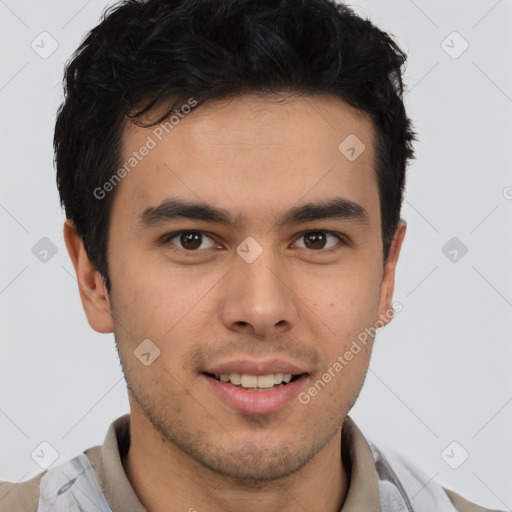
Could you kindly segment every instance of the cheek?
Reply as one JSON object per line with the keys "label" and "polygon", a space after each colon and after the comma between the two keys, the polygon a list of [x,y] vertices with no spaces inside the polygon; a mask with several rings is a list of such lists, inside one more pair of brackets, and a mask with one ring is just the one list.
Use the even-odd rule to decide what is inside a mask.
{"label": "cheek", "polygon": [[[190,270],[185,269],[181,271],[150,262],[134,264],[133,260],[120,262],[112,274],[112,302],[116,327],[116,335],[121,342],[122,348],[126,356],[131,358],[132,353],[142,341],[148,339],[152,341],[160,351],[158,363],[173,371],[177,371],[183,355],[193,342],[206,332],[211,331],[211,311],[206,311],[206,307],[211,309],[211,298],[206,296],[208,292],[215,284],[214,276],[207,274],[195,279],[190,277]],[[131,276],[128,280],[122,276]]]}
{"label": "cheek", "polygon": [[122,257],[116,259],[112,256],[112,261],[116,261],[116,265],[111,271],[113,290],[113,297],[118,310],[128,322],[135,323],[139,320],[144,322],[145,327],[153,326],[154,328],[163,327],[159,324],[166,319],[170,323],[175,316],[180,316],[181,311],[187,308],[194,297],[194,293],[191,294],[185,278],[178,274],[170,276],[169,269],[150,259],[130,255],[130,258]]}
{"label": "cheek", "polygon": [[323,383],[328,382],[326,392],[321,394],[326,398],[331,391],[335,396],[328,398],[335,400],[337,396],[344,404],[352,402],[357,396],[367,371],[373,342],[375,324],[377,320],[380,292],[379,271],[376,266],[373,271],[355,272],[340,273],[337,278],[330,280],[329,286],[317,290],[315,296],[310,297],[312,308],[320,321],[328,326],[327,336],[322,340],[318,340],[324,353],[326,366],[315,378],[321,381],[317,387],[321,387]]}
{"label": "cheek", "polygon": [[346,340],[358,334],[364,328],[374,324],[377,319],[380,295],[380,284],[381,274],[378,269],[371,271],[366,268],[358,272],[356,268],[348,272],[341,272],[337,275],[333,275],[320,286],[315,289],[309,286],[309,299],[310,305],[320,320],[324,321],[330,328],[337,340]]}

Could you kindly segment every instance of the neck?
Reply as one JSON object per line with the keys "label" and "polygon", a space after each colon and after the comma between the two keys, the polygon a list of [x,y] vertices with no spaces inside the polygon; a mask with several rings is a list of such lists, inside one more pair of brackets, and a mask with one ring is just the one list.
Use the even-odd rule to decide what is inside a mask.
{"label": "neck", "polygon": [[341,428],[337,432],[321,451],[300,470],[283,479],[263,482],[239,480],[213,472],[199,463],[175,446],[163,439],[157,431],[144,424],[145,420],[131,414],[130,419],[130,447],[122,462],[128,478],[141,502],[148,512],[198,512],[205,510],[212,512],[236,512],[242,509],[248,512],[290,512],[301,508],[310,512],[338,512],[345,501],[348,487],[347,468],[342,464],[341,449]]}

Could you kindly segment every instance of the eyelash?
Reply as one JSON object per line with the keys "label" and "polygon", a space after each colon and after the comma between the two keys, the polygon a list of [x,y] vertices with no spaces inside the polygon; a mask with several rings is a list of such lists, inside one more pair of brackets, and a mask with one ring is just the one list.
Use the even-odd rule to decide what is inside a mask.
{"label": "eyelash", "polygon": [[[299,248],[299,249],[311,252],[328,254],[339,249],[348,243],[344,236],[340,233],[327,230],[312,230],[311,229],[299,233],[296,239],[297,240],[310,233],[322,233],[336,237],[340,243],[333,247],[326,249],[317,249]],[[167,244],[182,233],[198,233],[209,238],[213,241],[215,241],[213,237],[205,231],[195,230],[182,230],[165,235],[162,239],[162,243]],[[203,249],[189,250],[177,247],[174,250],[185,253],[188,256],[195,256],[208,249]]]}

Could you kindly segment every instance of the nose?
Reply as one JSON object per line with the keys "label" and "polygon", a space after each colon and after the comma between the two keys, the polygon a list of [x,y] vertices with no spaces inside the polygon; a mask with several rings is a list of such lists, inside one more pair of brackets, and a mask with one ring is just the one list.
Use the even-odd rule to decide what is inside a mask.
{"label": "nose", "polygon": [[298,298],[293,289],[293,280],[277,256],[273,254],[271,250],[264,250],[262,254],[254,261],[250,263],[239,257],[235,259],[234,267],[229,276],[222,308],[222,319],[226,328],[243,333],[249,332],[262,337],[267,337],[289,331],[295,324],[298,318],[297,307]]}

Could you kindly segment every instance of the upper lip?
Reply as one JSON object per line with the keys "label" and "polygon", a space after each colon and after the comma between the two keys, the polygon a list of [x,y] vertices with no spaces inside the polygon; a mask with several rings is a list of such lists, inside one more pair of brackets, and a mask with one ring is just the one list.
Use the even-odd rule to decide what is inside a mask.
{"label": "upper lip", "polygon": [[308,372],[294,364],[281,360],[274,359],[272,360],[260,362],[248,360],[239,360],[231,361],[210,366],[204,372],[216,375],[233,373],[255,375],[257,376],[278,373],[300,375]]}

